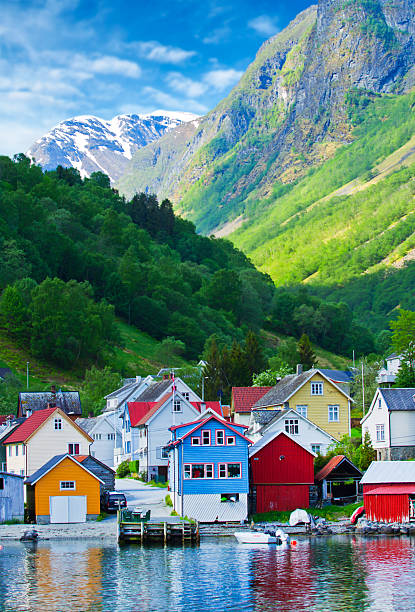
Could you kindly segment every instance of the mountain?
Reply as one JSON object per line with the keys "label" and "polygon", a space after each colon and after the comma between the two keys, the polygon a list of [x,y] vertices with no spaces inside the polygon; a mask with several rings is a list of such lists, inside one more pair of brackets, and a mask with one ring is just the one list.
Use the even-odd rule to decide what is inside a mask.
{"label": "mountain", "polygon": [[133,154],[142,147],[160,138],[161,136],[184,122],[193,121],[198,116],[188,113],[161,111],[157,111],[148,115],[119,115],[108,121],[92,116],[79,116],[64,121],[34,143],[26,154],[32,158],[46,170],[53,170],[59,165],[66,167],[74,167],[80,171],[82,177],[89,176],[92,172],[101,171],[107,174],[114,183],[121,176]]}
{"label": "mountain", "polygon": [[[236,87],[214,110],[194,123],[181,126],[135,153],[117,186],[128,195],[145,189],[172,198],[177,211],[194,221],[199,232],[226,235],[279,284],[306,282],[310,288],[341,282],[394,265],[403,265],[415,257],[415,211],[412,197],[415,124],[414,117],[415,97],[411,90],[415,84],[415,3],[411,0],[322,0],[299,14],[285,29],[264,44]],[[395,307],[401,297],[395,293]]]}

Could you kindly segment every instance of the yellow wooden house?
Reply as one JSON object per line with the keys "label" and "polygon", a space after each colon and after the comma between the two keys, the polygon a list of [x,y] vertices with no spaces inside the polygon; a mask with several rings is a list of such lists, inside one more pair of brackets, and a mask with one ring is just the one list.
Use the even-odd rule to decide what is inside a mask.
{"label": "yellow wooden house", "polygon": [[293,409],[336,439],[339,440],[342,436],[351,434],[350,415],[352,400],[348,393],[320,370],[314,368],[307,371],[286,376],[280,381],[267,393],[254,404],[252,410],[284,410]]}
{"label": "yellow wooden house", "polygon": [[69,454],[55,456],[33,474],[25,480],[27,491],[27,503],[29,519],[34,520],[38,523],[76,523],[94,519],[100,514],[100,484],[104,482]]}

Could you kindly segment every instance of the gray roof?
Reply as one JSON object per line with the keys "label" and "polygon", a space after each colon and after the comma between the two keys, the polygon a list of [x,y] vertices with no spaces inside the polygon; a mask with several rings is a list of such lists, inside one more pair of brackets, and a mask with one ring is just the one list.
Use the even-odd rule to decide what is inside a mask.
{"label": "gray roof", "polygon": [[368,469],[361,480],[361,484],[372,484],[395,483],[415,483],[415,462],[411,461],[375,461],[370,464]]}
{"label": "gray roof", "polygon": [[62,455],[57,455],[48,460],[44,465],[26,479],[24,483],[31,484],[38,480],[63,459],[67,454],[60,454]]}
{"label": "gray roof", "polygon": [[14,422],[10,425],[5,427],[4,429],[0,429],[0,442],[1,442],[11,434],[16,428],[19,424],[20,423]]}
{"label": "gray roof", "polygon": [[285,403],[290,396],[295,392],[297,388],[307,381],[317,370],[313,369],[297,375],[297,374],[286,375],[281,381],[279,381],[276,385],[254,404],[253,409],[275,405],[279,405]]}
{"label": "gray roof", "polygon": [[87,433],[88,433],[94,428],[97,423],[98,417],[91,417],[87,418],[79,418],[75,420],[76,424],[80,427]]}
{"label": "gray roof", "polygon": [[336,382],[341,383],[349,383],[353,380],[354,376],[352,372],[348,371],[339,370],[323,369],[318,370],[328,378]]}
{"label": "gray roof", "polygon": [[263,426],[269,423],[278,416],[285,414],[288,410],[266,410],[256,409],[252,411],[253,421]]}
{"label": "gray roof", "polygon": [[81,415],[82,413],[79,391],[59,391],[54,394],[51,392],[23,392],[19,393],[18,403],[21,415],[25,415],[28,409],[33,412],[47,408],[48,403],[54,404],[67,414],[76,414]]}
{"label": "gray roof", "polygon": [[4,368],[0,368],[0,378],[3,379],[8,376],[11,376],[13,373],[11,369],[6,367]]}
{"label": "gray roof", "polygon": [[381,388],[380,391],[387,405],[388,410],[392,411],[401,410],[415,410],[415,402],[414,398],[415,394],[415,388]]}
{"label": "gray roof", "polygon": [[134,378],[134,382],[129,382],[116,390],[105,396],[105,399],[115,398],[119,396],[127,395],[141,384],[142,381],[136,382]]}
{"label": "gray roof", "polygon": [[162,394],[169,390],[173,380],[163,380],[158,382],[153,383],[138,396],[135,401],[140,402],[146,402],[157,401]]}

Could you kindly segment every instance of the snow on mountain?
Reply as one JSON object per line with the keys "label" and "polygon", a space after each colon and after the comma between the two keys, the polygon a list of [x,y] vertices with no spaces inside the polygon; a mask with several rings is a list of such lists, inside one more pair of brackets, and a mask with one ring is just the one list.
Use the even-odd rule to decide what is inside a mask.
{"label": "snow on mountain", "polygon": [[115,182],[120,178],[130,159],[137,150],[158,139],[165,133],[183,123],[197,119],[197,115],[191,113],[159,110],[146,115],[129,114],[119,115],[108,121],[89,115],[82,115],[64,121],[34,143],[26,153],[28,157],[32,158],[46,170],[53,170],[59,165],[78,169],[82,177],[89,176],[92,172],[101,171],[108,175],[111,181]]}

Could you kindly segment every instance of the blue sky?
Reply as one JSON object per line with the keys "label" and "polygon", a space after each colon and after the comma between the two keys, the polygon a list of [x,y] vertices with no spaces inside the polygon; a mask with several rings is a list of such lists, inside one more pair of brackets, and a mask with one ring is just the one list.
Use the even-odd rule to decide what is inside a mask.
{"label": "blue sky", "polygon": [[284,1],[258,0],[177,0],[125,1],[91,0],[87,2],[72,0],[44,0],[40,1],[2,0],[0,18],[0,153],[9,155],[27,150],[32,143],[60,121],[76,115],[91,114],[107,119],[121,113],[147,113],[157,109],[180,110],[203,114],[212,108],[230,91],[253,58],[262,42],[284,27],[299,12],[312,3],[301,0]]}

